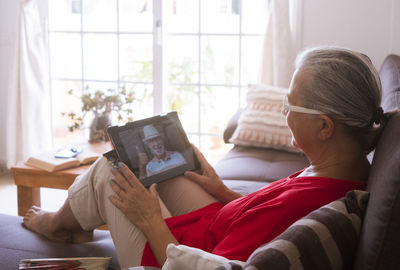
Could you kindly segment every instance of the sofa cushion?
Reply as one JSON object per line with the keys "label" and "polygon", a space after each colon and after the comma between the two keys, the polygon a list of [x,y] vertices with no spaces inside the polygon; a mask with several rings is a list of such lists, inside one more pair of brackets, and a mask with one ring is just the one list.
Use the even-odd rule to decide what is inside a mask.
{"label": "sofa cushion", "polygon": [[294,152],[299,152],[299,150],[292,145],[291,140],[292,136],[285,119],[285,116],[281,114],[283,99],[284,95],[288,92],[288,89],[262,85],[251,85],[247,94],[247,106],[241,114],[238,121],[238,125],[229,141],[236,145],[245,146],[252,146],[266,148],[270,148]]}
{"label": "sofa cushion", "polygon": [[243,267],[233,262],[230,262],[217,268],[218,270],[231,269],[246,269],[250,270],[265,269],[273,270],[294,269],[351,269],[356,249],[363,216],[368,200],[369,193],[364,191],[349,191],[345,197],[324,206],[312,212],[292,225],[280,235],[269,243],[259,247],[252,254]]}
{"label": "sofa cushion", "polygon": [[21,259],[48,258],[55,257],[98,257],[109,256],[113,258],[108,269],[119,269],[119,265],[117,259],[115,249],[109,232],[96,230],[94,236],[94,241],[80,244],[69,244],[50,241],[39,235],[25,228],[22,224],[22,217],[12,216],[0,214],[0,230],[1,234],[0,241],[0,254],[1,270],[18,269],[18,264]]}
{"label": "sofa cushion", "polygon": [[396,113],[389,121],[380,139],[376,149],[368,181],[367,190],[371,191],[370,201],[367,210],[360,240],[356,261],[355,269],[363,270],[376,269],[399,269],[400,261],[400,199],[400,113]]}
{"label": "sofa cushion", "polygon": [[[226,263],[230,262],[230,260],[224,257],[206,252],[200,249],[195,248],[183,245],[179,245],[169,244],[166,251],[167,255],[167,259],[165,263],[162,268],[162,270],[177,270],[188,269],[190,265],[191,270],[213,269]],[[244,262],[238,261],[232,261],[235,263],[240,265],[244,265]]]}

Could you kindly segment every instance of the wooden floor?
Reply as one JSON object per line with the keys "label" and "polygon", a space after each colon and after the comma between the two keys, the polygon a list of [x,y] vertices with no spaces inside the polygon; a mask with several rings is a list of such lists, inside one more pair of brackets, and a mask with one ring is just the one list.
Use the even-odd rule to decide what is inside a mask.
{"label": "wooden floor", "polygon": [[[18,211],[17,204],[17,189],[12,177],[12,174],[7,174],[5,175],[0,175],[0,213],[5,214],[13,215],[17,215]],[[42,188],[41,191],[41,205],[44,210],[50,211],[54,211],[58,209],[64,202],[67,197],[67,190],[61,190]]]}

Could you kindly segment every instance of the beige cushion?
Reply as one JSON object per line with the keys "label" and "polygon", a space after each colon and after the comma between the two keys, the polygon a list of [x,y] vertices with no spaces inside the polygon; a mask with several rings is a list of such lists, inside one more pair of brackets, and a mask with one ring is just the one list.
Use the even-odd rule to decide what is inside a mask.
{"label": "beige cushion", "polygon": [[301,152],[291,145],[291,139],[292,137],[285,118],[281,113],[283,98],[289,89],[262,85],[250,85],[247,97],[247,106],[241,115],[238,121],[238,126],[235,131],[230,140],[231,143],[241,146],[251,146],[276,149],[294,152]]}
{"label": "beige cushion", "polygon": [[162,268],[162,270],[174,270],[189,269],[194,270],[213,269],[225,264],[229,262],[232,262],[238,265],[244,265],[245,262],[237,261],[232,261],[224,257],[206,252],[200,249],[190,247],[183,245],[179,245],[169,244],[166,251],[167,255],[167,259],[165,263]]}

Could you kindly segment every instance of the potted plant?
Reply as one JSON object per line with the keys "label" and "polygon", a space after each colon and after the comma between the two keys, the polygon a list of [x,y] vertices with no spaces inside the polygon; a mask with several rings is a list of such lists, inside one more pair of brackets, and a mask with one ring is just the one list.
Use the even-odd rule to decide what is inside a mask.
{"label": "potted plant", "polygon": [[89,113],[93,113],[93,118],[90,125],[89,142],[92,143],[104,141],[108,141],[109,139],[106,133],[107,127],[111,125],[111,115],[112,113],[116,114],[118,121],[127,121],[125,122],[133,121],[131,105],[134,100],[136,99],[133,91],[127,91],[123,86],[120,91],[113,89],[89,91],[87,86],[85,93],[80,96],[75,94],[72,89],[68,91],[69,95],[77,97],[82,102],[81,113],[76,113],[72,112],[66,113],[62,113],[62,115],[70,119],[72,123],[68,128],[70,132],[83,127],[85,117]]}

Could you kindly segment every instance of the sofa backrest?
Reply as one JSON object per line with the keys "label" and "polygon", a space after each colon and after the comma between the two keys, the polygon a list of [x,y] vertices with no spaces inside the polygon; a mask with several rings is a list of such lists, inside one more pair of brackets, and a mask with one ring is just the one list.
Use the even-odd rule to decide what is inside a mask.
{"label": "sofa backrest", "polygon": [[399,109],[400,101],[400,56],[392,54],[386,57],[382,65],[380,72],[380,77],[382,85],[383,92],[382,101],[382,107],[385,111],[389,111],[395,109]]}
{"label": "sofa backrest", "polygon": [[[367,186],[367,190],[370,191],[370,197],[362,228],[357,255],[355,261],[355,269],[359,270],[380,269],[399,269],[400,265],[400,157],[400,114],[398,111],[389,121],[378,143],[373,159]],[[380,71],[380,76],[383,88],[383,95],[382,106],[385,112],[396,108],[400,108],[400,56],[390,55],[385,60]]]}

